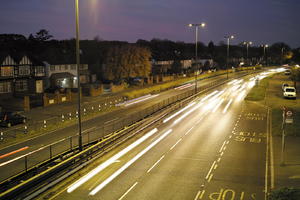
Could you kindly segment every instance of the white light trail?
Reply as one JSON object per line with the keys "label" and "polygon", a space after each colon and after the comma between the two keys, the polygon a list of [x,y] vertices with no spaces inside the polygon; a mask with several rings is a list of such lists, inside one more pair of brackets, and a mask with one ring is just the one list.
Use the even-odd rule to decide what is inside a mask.
{"label": "white light trail", "polygon": [[192,106],[195,105],[196,102],[194,102],[190,104],[185,107],[179,111],[175,113],[169,117],[164,120],[163,119],[163,123],[169,122],[168,121],[181,113]]}
{"label": "white light trail", "polygon": [[163,139],[172,132],[172,129],[171,129],[167,131],[155,141],[152,143],[142,151],[129,161],[105,180],[89,193],[89,195],[94,195],[102,189],[108,184],[125,170],[142,156],[151,149]]}
{"label": "white light trail", "polygon": [[182,90],[193,86],[195,84],[188,83],[190,84],[187,84],[174,88],[176,90]]}
{"label": "white light trail", "polygon": [[244,89],[238,96],[236,100],[239,101],[241,101],[246,92]]}
{"label": "white light trail", "polygon": [[130,103],[126,103],[125,106],[126,107],[130,105],[134,104],[147,100],[151,98],[153,98],[159,95],[160,94],[155,94],[157,95],[152,95],[148,97],[141,99],[138,100]]}
{"label": "white light trail", "polygon": [[173,124],[175,124],[179,122],[186,117],[191,113],[195,111],[197,109],[202,105],[204,104],[202,103],[198,104],[198,105],[194,107],[183,115],[174,121]]}
{"label": "white light trail", "polygon": [[217,90],[213,92],[208,95],[202,99],[201,98],[201,102],[205,101],[206,100],[217,93],[219,91]]}
{"label": "white light trail", "polygon": [[90,172],[74,183],[70,186],[68,187],[67,192],[70,193],[74,191],[76,189],[94,176],[101,171],[124,155],[137,146],[143,142],[148,138],[154,134],[158,131],[157,128],[155,128],[139,139],[121,151],[116,154],[112,157],[101,164]]}
{"label": "white light trail", "polygon": [[232,99],[230,99],[230,100],[227,104],[223,111],[223,113],[226,113],[228,109],[232,102]]}
{"label": "white light trail", "polygon": [[217,112],[216,111],[220,106],[223,102],[224,101],[223,97],[215,107],[212,112],[215,113],[213,112]]}

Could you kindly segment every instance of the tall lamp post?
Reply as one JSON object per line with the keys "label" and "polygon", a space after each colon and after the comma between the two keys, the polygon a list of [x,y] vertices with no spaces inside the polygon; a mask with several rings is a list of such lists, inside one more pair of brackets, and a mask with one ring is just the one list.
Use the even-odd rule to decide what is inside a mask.
{"label": "tall lamp post", "polygon": [[198,27],[205,27],[206,25],[205,23],[201,23],[199,24],[190,24],[187,26],[191,27],[195,27],[196,31],[195,32],[195,62],[196,66],[195,79],[195,95],[197,92],[197,80],[198,66],[198,62],[197,64],[198,60],[197,50],[198,40]]}
{"label": "tall lamp post", "polygon": [[266,48],[268,48],[268,44],[264,44],[263,46],[262,44],[263,50],[263,60],[264,60],[266,65],[267,65],[266,58]]}
{"label": "tall lamp post", "polygon": [[248,53],[249,45],[250,45],[254,44],[250,41],[247,41],[242,44],[246,45],[246,52],[247,50],[246,58],[247,64],[249,64],[248,57]]}
{"label": "tall lamp post", "polygon": [[82,136],[81,117],[81,96],[80,77],[80,72],[79,68],[80,64],[80,57],[79,34],[79,9],[78,0],[75,0],[75,6],[76,24],[76,55],[77,73],[77,79],[78,97],[78,132],[79,130],[78,139],[79,151],[81,151],[83,150],[82,143]]}
{"label": "tall lamp post", "polygon": [[227,76],[227,80],[228,78],[228,69],[229,57],[229,53],[230,39],[234,39],[234,36],[232,35],[230,36],[226,36],[223,38],[227,39],[227,53],[226,64]]}

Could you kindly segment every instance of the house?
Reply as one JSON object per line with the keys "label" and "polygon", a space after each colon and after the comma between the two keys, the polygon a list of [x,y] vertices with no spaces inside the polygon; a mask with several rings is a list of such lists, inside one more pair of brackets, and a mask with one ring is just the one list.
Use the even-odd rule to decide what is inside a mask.
{"label": "house", "polygon": [[8,55],[3,54],[2,57],[0,54],[0,91],[1,97],[23,96],[30,94],[43,93],[44,89],[44,85],[43,83],[45,75],[45,67],[42,62],[40,62],[34,58],[30,56],[26,55]]}
{"label": "house", "polygon": [[[77,88],[77,64],[50,64],[46,62],[44,62],[46,71],[46,75],[47,79],[46,84],[46,88],[53,87],[72,88]],[[80,83],[82,84],[86,84],[91,82],[92,81],[90,80],[95,81],[95,77],[90,75],[87,64],[80,64],[80,69],[79,67],[80,73]]]}

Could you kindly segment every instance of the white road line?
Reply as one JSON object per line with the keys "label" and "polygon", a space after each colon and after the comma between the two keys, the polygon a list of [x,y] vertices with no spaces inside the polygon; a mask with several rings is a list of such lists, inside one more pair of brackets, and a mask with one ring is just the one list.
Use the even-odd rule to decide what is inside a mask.
{"label": "white road line", "polygon": [[197,200],[201,193],[201,191],[198,191],[197,195],[195,196],[194,200]]}
{"label": "white road line", "polygon": [[223,156],[224,152],[221,152],[220,156]]}
{"label": "white road line", "polygon": [[213,176],[213,174],[211,174],[208,180],[208,182],[210,182]]}
{"label": "white road line", "polygon": [[135,183],[119,198],[119,200],[122,200],[134,187],[139,183],[137,182]]}
{"label": "white road line", "polygon": [[219,153],[223,151],[222,150],[226,142],[227,141],[224,141],[219,151]]}
{"label": "white road line", "polygon": [[162,160],[165,156],[164,154],[157,162],[152,165],[152,167],[146,172],[148,173]]}
{"label": "white road line", "polygon": [[215,163],[214,170],[216,170],[218,166],[217,163],[216,165]]}
{"label": "white road line", "polygon": [[206,179],[208,179],[211,172],[213,168],[216,163],[216,161],[214,161],[207,175],[206,174]]}
{"label": "white road line", "polygon": [[186,135],[190,133],[190,132],[194,127],[194,126],[190,128],[185,134]]}
{"label": "white road line", "polygon": [[225,151],[227,147],[225,146],[224,145],[223,151]]}
{"label": "white road line", "polygon": [[96,126],[89,128],[81,132],[83,133],[87,132],[96,128]]}
{"label": "white road line", "polygon": [[217,161],[218,162],[222,161],[221,160],[220,156]]}
{"label": "white road line", "polygon": [[181,138],[169,149],[171,150],[183,139]]}
{"label": "white road line", "polygon": [[202,199],[205,192],[205,191],[204,189],[201,193],[200,198],[201,199]]}
{"label": "white road line", "polygon": [[271,189],[274,189],[275,188],[274,173],[274,158],[273,145],[272,132],[270,129],[270,162],[271,178]]}
{"label": "white road line", "polygon": [[104,124],[107,124],[118,119],[119,118],[114,118],[114,119],[104,122]]}

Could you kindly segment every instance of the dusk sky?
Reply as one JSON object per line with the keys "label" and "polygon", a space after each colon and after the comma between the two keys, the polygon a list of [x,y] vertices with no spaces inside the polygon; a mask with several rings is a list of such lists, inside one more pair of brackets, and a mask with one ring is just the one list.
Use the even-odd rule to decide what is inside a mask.
{"label": "dusk sky", "polygon": [[[271,44],[275,42],[284,42],[293,47],[300,47],[300,0],[80,0],[80,33],[81,39],[92,39],[96,36],[105,40],[120,40],[124,41],[135,42],[139,39],[150,40],[154,38],[166,39],[177,41],[193,42],[195,34],[194,29],[188,27],[187,23],[196,23],[205,22],[207,26],[199,31],[199,40],[206,44],[211,40],[217,44],[223,39],[225,35],[234,34],[237,38],[232,42],[236,44],[242,41],[253,41],[254,45],[267,44]],[[31,33],[35,33],[41,29],[48,29],[55,39],[68,39],[75,36],[75,21],[74,0],[2,0],[0,8],[0,33],[14,33],[23,34],[27,36]]]}

